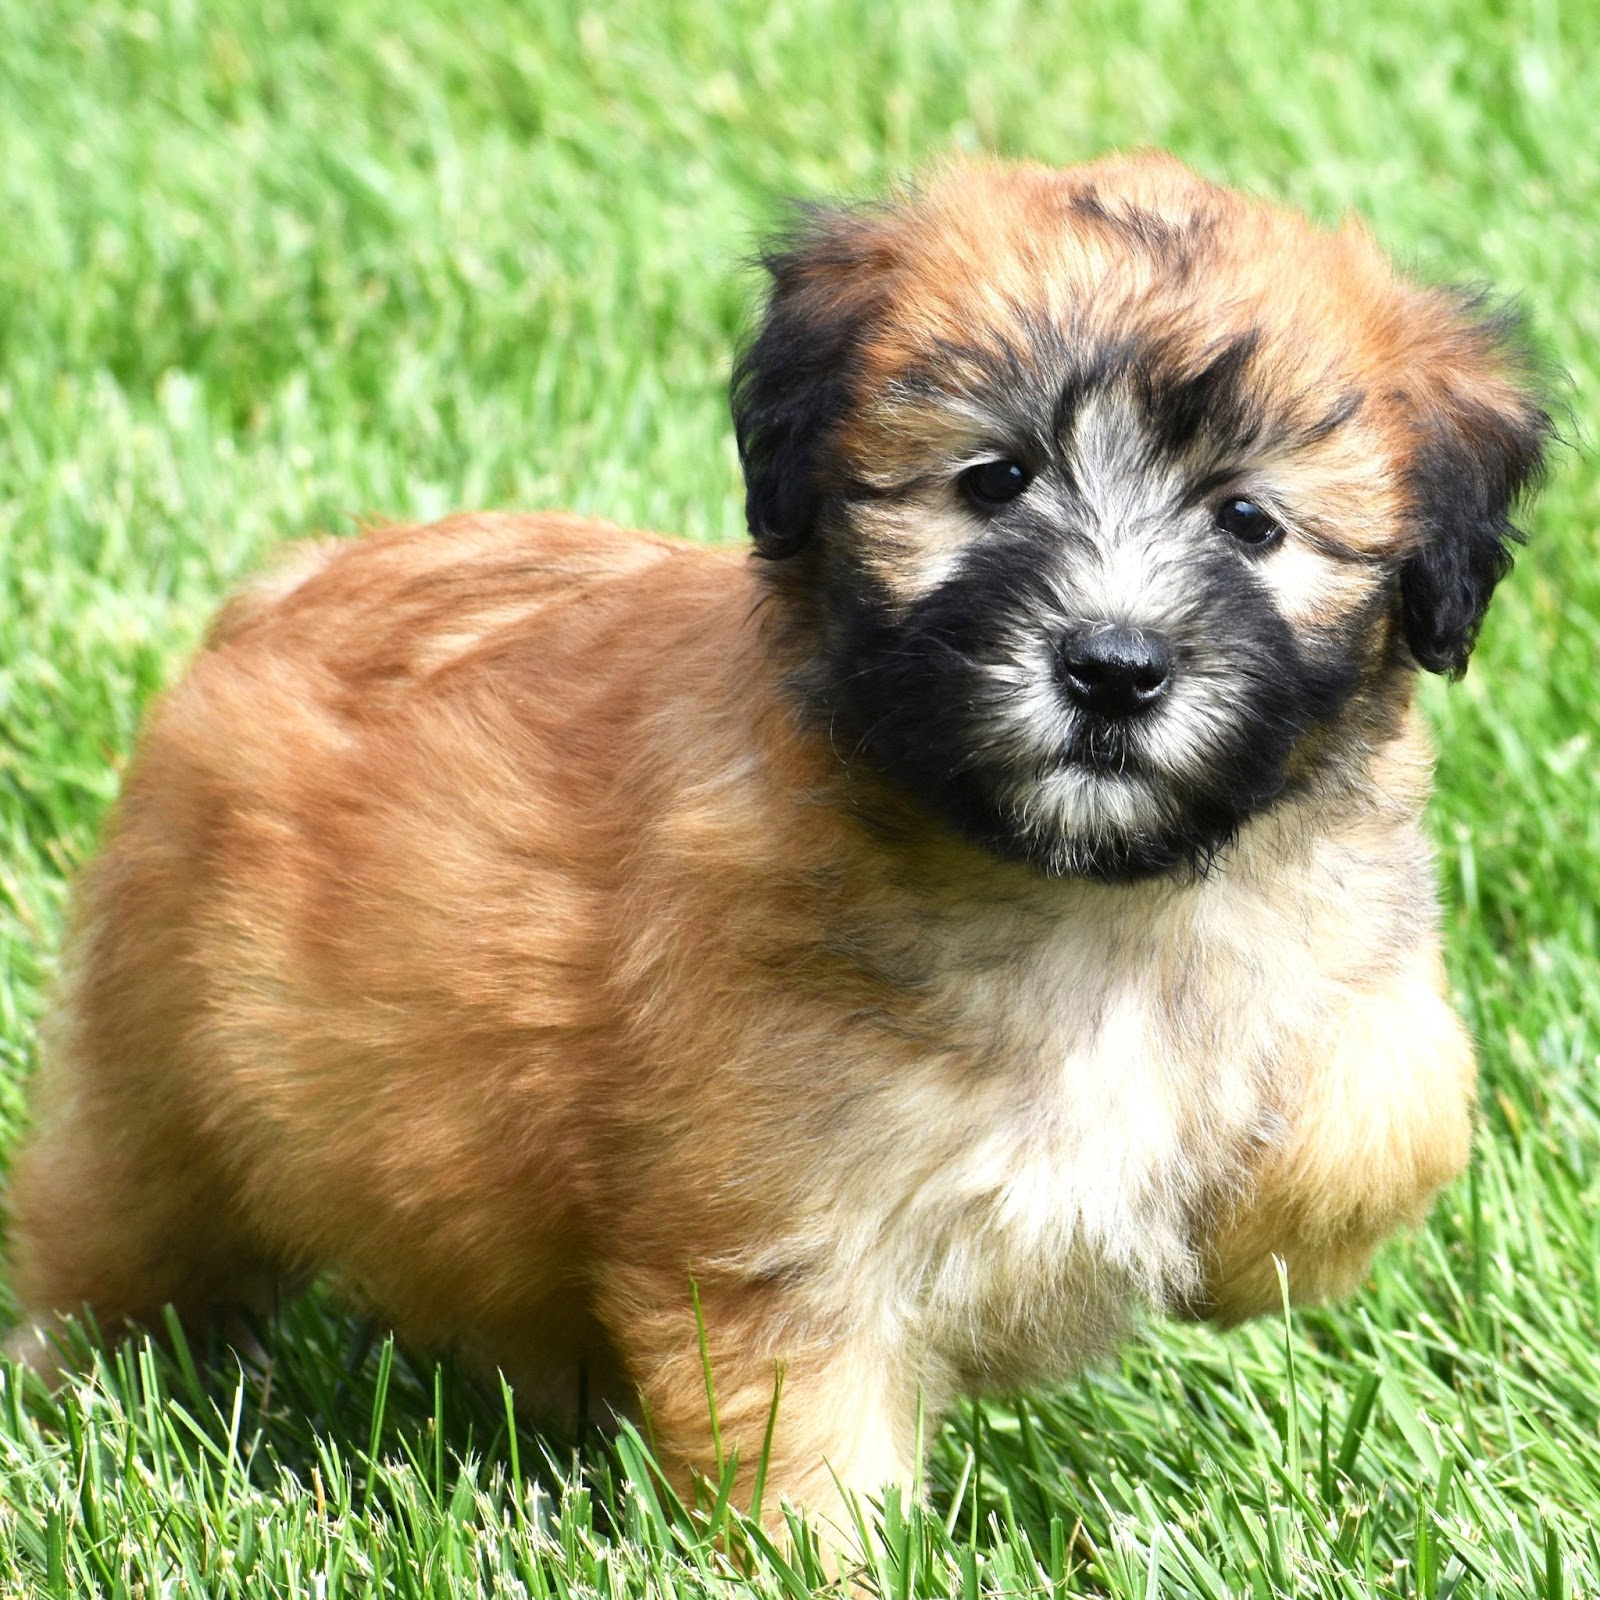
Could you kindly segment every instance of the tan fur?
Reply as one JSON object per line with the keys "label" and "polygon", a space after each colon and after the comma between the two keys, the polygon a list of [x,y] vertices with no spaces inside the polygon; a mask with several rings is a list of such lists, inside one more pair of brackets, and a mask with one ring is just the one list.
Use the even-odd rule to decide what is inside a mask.
{"label": "tan fur", "polygon": [[[1301,1298],[1349,1289],[1382,1236],[1419,1216],[1467,1155],[1473,1052],[1443,998],[1429,854],[1419,824],[1431,767],[1405,675],[1372,676],[1391,718],[1331,790],[1286,799],[1252,822],[1211,876],[1120,885],[1046,879],[960,841],[840,756],[795,710],[788,685],[820,647],[800,594],[749,559],[561,517],[476,516],[313,546],[230,604],[185,678],[152,710],[99,857],[85,875],[11,1204],[12,1285],[31,1319],[91,1305],[109,1322],[256,1301],[283,1278],[323,1272],[421,1346],[459,1345],[542,1405],[571,1401],[580,1361],[619,1406],[637,1389],[674,1469],[710,1471],[713,1451],[689,1283],[703,1304],[724,1440],[749,1480],[783,1370],[769,1491],[837,1516],[834,1481],[867,1495],[912,1476],[918,1398],[931,1422],[959,1395],[1060,1377],[1111,1344],[1143,1299],[1236,1320],[1277,1304],[1276,1256]],[[970,335],[1044,290],[1060,313],[1174,318],[1204,341],[1253,297],[1300,330],[1300,366],[1283,376],[1284,406],[1325,405],[1328,372],[1426,391],[1504,379],[1429,349],[1423,292],[1395,285],[1359,230],[1328,236],[1145,157],[1066,174],[969,168],[881,223],[874,247],[895,275],[893,310],[860,382],[883,400],[847,444],[912,461],[931,445],[893,375],[933,327]],[[1292,471],[1314,479],[1326,513],[1296,601],[1309,628],[1351,612],[1373,580],[1347,557],[1404,543],[1392,472],[1412,446],[1397,417],[1378,408]],[[1174,212],[1213,207],[1226,225],[1228,269],[1177,292],[1121,252],[1115,229],[1062,220],[1060,184]],[[862,525],[869,556],[914,595],[958,532],[934,518]],[[1315,253],[1318,269],[1285,278],[1282,259]]]}

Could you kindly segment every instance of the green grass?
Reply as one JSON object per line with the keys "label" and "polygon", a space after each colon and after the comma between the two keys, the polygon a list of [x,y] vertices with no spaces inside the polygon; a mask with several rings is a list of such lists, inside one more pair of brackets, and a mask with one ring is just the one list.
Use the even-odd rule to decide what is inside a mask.
{"label": "green grass", "polygon": [[[1570,0],[1279,0],[996,0],[673,0],[572,9],[545,1],[0,0],[0,1148],[16,1135],[70,870],[89,849],[144,701],[179,665],[221,592],[282,536],[462,505],[563,505],[718,540],[740,534],[739,486],[723,391],[752,284],[739,265],[785,193],[861,192],[938,152],[988,147],[1068,162],[1117,144],[1165,143],[1213,175],[1289,199],[1328,219],[1358,208],[1390,249],[1429,277],[1490,281],[1519,294],[1570,384],[1571,438],[1465,684],[1427,695],[1444,746],[1437,808],[1454,984],[1482,1046],[1485,1097],[1475,1165],[1421,1235],[1392,1246],[1355,1302],[1226,1335],[1163,1326],[1075,1388],[961,1415],[933,1442],[930,1511],[889,1509],[880,1583],[887,1594],[1580,1595],[1600,1590],[1600,709],[1600,579],[1594,558],[1600,482],[1591,459],[1600,358],[1600,8]],[[226,1351],[114,1347],[57,1398],[0,1369],[0,1593],[701,1595],[729,1587],[723,1513],[690,1516],[653,1481],[636,1439],[584,1446],[508,1427],[503,1400],[394,1350],[311,1297],[263,1332],[266,1364],[241,1377]],[[762,1592],[798,1594],[816,1575],[744,1541]]]}

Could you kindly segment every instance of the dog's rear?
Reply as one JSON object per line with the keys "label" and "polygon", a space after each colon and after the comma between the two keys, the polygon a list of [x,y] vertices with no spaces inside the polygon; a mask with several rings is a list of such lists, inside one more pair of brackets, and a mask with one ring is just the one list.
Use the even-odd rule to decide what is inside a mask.
{"label": "dog's rear", "polygon": [[[30,1319],[91,1305],[104,1326],[156,1321],[168,1301],[188,1316],[261,1303],[283,1277],[330,1264],[420,1340],[440,1339],[472,1320],[547,1330],[550,1356],[569,1335],[573,1297],[545,1304],[573,1256],[571,1189],[591,1160],[581,1137],[584,1038],[602,1029],[602,882],[615,854],[604,837],[602,674],[584,675],[584,658],[616,624],[615,590],[673,555],[667,544],[576,519],[487,517],[304,547],[228,605],[187,677],[154,709],[100,852],[81,882],[56,1005],[42,1036],[33,1133],[17,1156],[9,1194],[12,1285]],[[583,721],[602,750],[588,763],[559,759]],[[487,1216],[472,1194],[516,1204],[516,1216]],[[723,559],[689,551],[688,564],[720,576]]]}

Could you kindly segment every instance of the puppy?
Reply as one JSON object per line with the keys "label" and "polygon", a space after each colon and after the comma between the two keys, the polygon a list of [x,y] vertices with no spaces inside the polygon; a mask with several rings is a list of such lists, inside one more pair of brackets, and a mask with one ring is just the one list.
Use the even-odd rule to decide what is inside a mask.
{"label": "puppy", "polygon": [[1331,234],[1148,154],[1071,169],[965,165],[890,205],[808,212],[767,254],[771,298],[732,383],[754,555],[700,548],[560,516],[478,516],[308,547],[225,609],[189,673],[153,710],[78,906],[11,1198],[11,1281],[32,1323],[92,1305],[104,1326],[259,1302],[283,1278],[322,1272],[412,1340],[504,1369],[535,1408],[571,1399],[580,1369],[620,1407],[639,1396],[667,1465],[687,1483],[732,1455],[745,1493],[771,1428],[766,1490],[844,1523],[837,1495],[913,1481],[918,1424],[964,1396],[1060,1379],[1111,1345],[1141,1306],[1232,1322],[1278,1304],[1277,1259],[1300,1300],[1348,1290],[1385,1234],[1415,1220],[1466,1160],[1475,1087],[1471,1045],[1446,1002],[1424,809],[1432,763],[1413,701],[1418,669],[1459,675],[1516,534],[1507,516],[1538,473],[1549,425],[1512,326],[1477,301],[1396,277],[1357,224]]}

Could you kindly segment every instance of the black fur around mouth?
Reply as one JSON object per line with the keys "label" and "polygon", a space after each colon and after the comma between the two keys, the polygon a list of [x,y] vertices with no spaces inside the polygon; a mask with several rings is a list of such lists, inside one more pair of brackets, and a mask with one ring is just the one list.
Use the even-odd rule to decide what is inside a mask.
{"label": "black fur around mouth", "polygon": [[[1116,882],[1207,871],[1248,819],[1272,805],[1286,789],[1289,757],[1306,732],[1335,718],[1355,686],[1354,665],[1336,653],[1321,661],[1304,652],[1258,579],[1220,555],[1197,554],[1184,562],[1193,640],[1226,657],[1228,728],[1202,772],[1173,777],[1144,757],[1132,728],[1083,716],[1054,760],[1019,747],[997,666],[1008,658],[1008,641],[1059,625],[1060,601],[1050,581],[1051,549],[1032,539],[979,546],[952,576],[898,615],[862,573],[831,586],[829,672],[819,707],[836,731],[835,745],[872,764],[971,841],[1045,874]],[[1146,828],[1065,830],[1043,824],[1020,798],[1065,765],[1111,781],[1132,778],[1162,792],[1164,817]]]}
{"label": "black fur around mouth", "polygon": [[1057,766],[1074,767],[1110,778],[1137,778],[1159,782],[1159,776],[1139,752],[1129,729],[1116,723],[1086,718],[1079,714],[1073,732],[1061,752]]}

